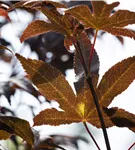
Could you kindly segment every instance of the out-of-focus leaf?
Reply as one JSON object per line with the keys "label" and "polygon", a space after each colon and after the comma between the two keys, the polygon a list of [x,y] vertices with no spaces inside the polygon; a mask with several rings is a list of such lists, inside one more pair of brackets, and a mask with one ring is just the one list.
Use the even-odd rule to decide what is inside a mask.
{"label": "out-of-focus leaf", "polygon": [[5,140],[9,138],[10,138],[11,134],[5,131],[1,130],[0,131],[0,140]]}
{"label": "out-of-focus leaf", "polygon": [[12,53],[14,52],[5,46],[4,45],[0,45],[0,50],[7,50]]}
{"label": "out-of-focus leaf", "polygon": [[102,1],[92,1],[93,11],[93,13],[92,14],[88,6],[84,5],[82,5],[70,8],[65,12],[68,13],[75,17],[77,19],[86,26],[84,27],[87,28],[93,28],[97,30],[103,30],[117,36],[126,36],[131,38],[135,38],[135,33],[128,29],[122,28],[130,24],[134,24],[135,22],[135,12],[133,12],[126,10],[120,10],[116,11],[113,15],[110,16],[111,11],[120,4],[118,3],[120,2],[115,2],[111,4],[107,4],[106,2]]}
{"label": "out-of-focus leaf", "polygon": [[54,143],[53,138],[49,138],[44,140],[43,140],[38,143],[36,147],[35,145],[35,149],[38,150],[42,149],[49,150],[55,150],[53,149],[58,148],[62,150],[66,150],[64,148]]}
{"label": "out-of-focus leaf", "polygon": [[9,115],[9,113],[13,116],[15,116],[14,111],[10,110],[10,109],[5,107],[1,107],[0,110],[1,113],[4,114],[8,113]]}
{"label": "out-of-focus leaf", "polygon": [[8,15],[8,11],[2,8],[0,8],[0,16],[4,17],[9,21],[11,21]]}
{"label": "out-of-focus leaf", "polygon": [[124,40],[123,37],[117,36],[116,37],[122,45],[124,44]]}
{"label": "out-of-focus leaf", "polygon": [[9,83],[11,82],[7,82],[3,83],[4,82],[0,83],[0,88],[2,88],[2,90],[0,92],[0,96],[3,95],[6,97],[9,103],[10,105],[11,103],[11,95],[12,97],[15,93],[15,89],[16,90],[14,86]]}
{"label": "out-of-focus leaf", "polygon": [[99,84],[98,89],[100,92],[100,94],[98,98],[100,101],[102,105],[102,106],[106,107],[111,103],[115,96],[122,93],[123,91],[127,89],[130,84],[132,83],[135,78],[135,56],[128,58],[118,63],[108,70],[102,78],[100,83]]}
{"label": "out-of-focus leaf", "polygon": [[34,136],[29,124],[26,120],[20,119],[15,117],[9,116],[0,115],[0,130],[6,131],[7,132],[11,134],[15,134],[19,136],[24,140],[30,144],[31,145],[35,144],[34,143]]}
{"label": "out-of-focus leaf", "polygon": [[53,139],[54,142],[59,145],[67,145],[68,146],[69,145],[77,149],[78,149],[78,142],[79,140],[85,142],[85,143],[89,143],[87,139],[83,137],[79,136],[75,136],[71,137],[73,136],[58,135],[50,135]]}

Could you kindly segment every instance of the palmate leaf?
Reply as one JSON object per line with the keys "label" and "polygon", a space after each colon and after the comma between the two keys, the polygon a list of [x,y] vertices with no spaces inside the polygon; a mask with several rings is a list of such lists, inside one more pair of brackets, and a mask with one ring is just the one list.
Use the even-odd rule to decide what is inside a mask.
{"label": "palmate leaf", "polygon": [[9,8],[8,11],[10,11],[17,8],[24,8],[22,7],[27,8],[25,7],[30,8],[32,8],[36,6],[36,7],[39,6],[39,7],[44,5],[45,6],[51,7],[54,8],[52,7],[59,8],[67,8],[64,4],[52,1],[44,1],[46,0],[40,1],[38,1],[34,0],[36,1],[30,0],[28,1],[21,1],[16,3]]}
{"label": "palmate leaf", "polygon": [[133,24],[135,23],[135,12],[133,12],[126,10],[120,10],[116,11],[113,15],[110,15],[113,8],[118,6],[119,4],[119,2],[115,2],[111,4],[106,4],[106,2],[102,1],[92,1],[93,10],[93,14],[90,10],[88,6],[84,5],[76,6],[68,9],[68,10],[65,12],[70,14],[80,21],[81,23],[85,25],[85,28],[93,28],[97,30],[103,30],[114,35],[119,36],[126,36],[131,38],[135,38],[135,33],[132,31],[128,29],[122,28],[128,25]]}
{"label": "palmate leaf", "polygon": [[[98,115],[95,106],[91,92],[87,83],[84,78],[84,86],[75,96],[71,88],[67,82],[62,74],[57,70],[44,62],[35,60],[27,59],[23,57],[18,54],[16,54],[26,72],[29,74],[29,77],[32,81],[38,88],[41,93],[48,99],[53,99],[57,101],[60,105],[63,111],[59,111],[54,108],[45,110],[40,112],[34,119],[34,125],[36,126],[46,124],[53,125],[68,124],[76,122],[88,122],[95,126],[99,128],[101,127]],[[113,92],[114,82],[120,86],[122,85],[117,81],[119,80],[123,81],[125,78],[125,83],[121,90],[119,90],[115,93],[115,96],[119,94],[127,88],[133,80],[134,76],[135,64],[135,55],[134,57],[126,59],[112,67],[106,74],[109,74],[113,72],[114,79],[108,78],[104,75],[103,79],[96,90],[99,97],[99,102],[101,107],[103,107],[102,113],[107,127],[117,126],[120,127],[127,127],[133,131],[134,131],[135,127],[135,120],[131,118],[135,118],[135,115],[134,115],[123,110],[117,108],[113,114],[111,113],[114,108],[109,109],[105,108],[112,102],[108,97],[106,99],[106,94],[110,92],[110,98],[113,99],[114,95],[112,96],[110,90]],[[110,86],[104,87],[106,92],[102,92],[105,90],[101,89],[101,85],[105,83]],[[125,72],[123,72],[123,68],[125,64],[128,66]],[[129,122],[133,122],[132,129]],[[122,119],[127,121],[120,123]],[[128,75],[129,81],[127,78]],[[120,76],[119,78],[116,76]],[[105,97],[103,100],[103,96]]]}
{"label": "palmate leaf", "polygon": [[[41,21],[42,20],[37,20],[33,22],[26,28],[21,37],[21,42],[22,42],[27,39],[34,36],[51,31],[54,31],[62,34],[66,36],[67,40],[66,38],[67,41],[73,31],[72,30],[72,25],[68,16],[68,15],[65,14],[65,15],[60,14],[56,9],[57,8],[65,8],[67,7],[63,4],[55,2],[45,1],[40,2],[36,1],[32,1],[30,2],[26,2],[22,4],[21,2],[20,5],[16,4],[18,6],[14,6],[13,8],[21,6],[19,7],[22,7],[29,8],[37,10],[43,13],[49,20],[49,22]],[[50,6],[51,4],[51,8],[49,8]],[[71,16],[70,17],[71,19]]]}
{"label": "palmate leaf", "polygon": [[43,62],[44,61],[31,60],[33,59],[27,59],[23,57],[18,54],[16,54],[17,57],[20,61],[24,68],[28,74],[31,80],[37,87],[42,94],[50,100],[55,100],[59,102],[62,109],[65,109],[70,103],[73,104],[75,103],[75,94],[74,94],[72,89],[69,85],[67,81],[65,79],[64,75],[59,71],[53,67],[48,64]]}
{"label": "palmate leaf", "polygon": [[97,89],[100,91],[100,95],[99,93],[98,98],[101,102],[103,107],[106,107],[111,103],[115,96],[122,93],[123,91],[127,89],[130,84],[132,83],[135,78],[135,56],[126,59],[120,62],[115,65],[105,73],[105,74],[102,78],[101,82],[99,84]]}
{"label": "palmate leaf", "polygon": [[29,24],[27,28],[23,33],[20,39],[22,43],[25,39],[26,39],[40,34],[49,32],[50,31],[54,28],[52,27],[56,27],[55,26],[42,20],[38,20],[34,21],[30,24]]}
{"label": "palmate leaf", "polygon": [[119,127],[127,127],[134,132],[135,132],[135,115],[126,111],[122,109],[120,109],[116,107],[113,107],[109,109],[108,108],[104,108],[105,113],[109,116],[112,122],[109,123],[113,125],[114,124]]}
{"label": "palmate leaf", "polygon": [[6,139],[13,134],[15,134],[19,136],[24,140],[31,145],[35,144],[34,143],[34,136],[29,124],[26,120],[20,119],[15,117],[9,116],[0,115],[0,134],[1,132],[4,136],[3,135],[3,139]]}

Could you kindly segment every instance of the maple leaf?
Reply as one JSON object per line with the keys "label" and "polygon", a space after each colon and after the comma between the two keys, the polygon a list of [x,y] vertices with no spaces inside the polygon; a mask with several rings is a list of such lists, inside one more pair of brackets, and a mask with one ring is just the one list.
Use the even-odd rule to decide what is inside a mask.
{"label": "maple leaf", "polygon": [[[57,101],[60,105],[60,108],[64,110],[62,111],[58,111],[58,110],[54,108],[45,110],[40,112],[41,113],[34,117],[34,125],[40,125],[47,124],[52,125],[69,124],[75,122],[88,122],[95,126],[99,128],[101,127],[98,115],[95,106],[91,92],[87,83],[84,78],[84,87],[75,95],[72,90],[70,86],[62,74],[58,70],[44,62],[36,60],[27,59],[23,57],[16,53],[16,57],[19,59],[25,70],[29,75],[29,77],[31,80],[37,87],[42,94],[49,99],[53,99]],[[111,78],[107,78],[105,74],[103,78],[103,79],[96,90],[97,91],[97,95],[99,95],[99,102],[102,107],[106,106],[106,107],[111,103],[111,99],[115,96],[123,91],[128,87],[135,77],[135,55],[134,57],[126,59],[112,67],[106,74],[112,73],[112,71],[113,70],[114,79],[111,81]],[[118,113],[113,113],[113,116],[109,116],[108,113],[104,111],[104,108],[102,111],[106,125],[106,127],[111,127],[115,125],[120,127],[120,122],[118,121],[117,123]],[[120,88],[123,88],[112,95],[114,96],[112,96],[110,91],[113,90],[114,85],[113,80],[115,83],[119,80],[123,81],[125,79],[126,83]],[[129,120],[128,119],[128,117],[130,118],[134,116],[135,117],[134,115],[127,112],[128,115],[124,115],[125,111],[120,111],[122,110],[118,108],[116,112],[120,112],[120,118]],[[102,92],[101,85],[105,83],[109,85],[110,86],[106,87],[105,86],[106,92]],[[126,122],[121,125],[121,126],[125,127],[126,126],[130,128],[128,129],[131,129]],[[110,100],[106,97],[106,93],[110,93]],[[129,67],[123,69],[123,65],[127,66]],[[118,84],[120,82],[116,83],[120,86],[124,83]],[[125,73],[123,70],[126,69]],[[119,74],[119,78],[117,77]],[[127,81],[127,77],[129,78]],[[103,100],[103,96],[105,97]]]}
{"label": "maple leaf", "polygon": [[[38,20],[35,21],[29,24],[27,28],[24,31],[20,38],[21,42],[31,37],[52,31],[60,33],[64,35],[65,37],[64,42],[65,48],[66,46],[67,50],[71,49],[69,48],[72,44],[72,40],[71,38],[72,36],[77,34],[83,30],[82,26],[78,24],[74,24],[74,21],[75,19],[69,15],[65,14],[64,15],[59,12],[56,8],[67,8],[65,5],[60,3],[48,1],[44,1],[40,2],[36,1],[32,1],[28,2],[20,2],[12,6],[9,10],[9,11],[13,9],[21,7],[28,8],[40,11],[41,12],[48,18],[48,21]],[[78,23],[77,19],[76,22],[77,23]],[[51,8],[50,6],[51,4]]]}
{"label": "maple leaf", "polygon": [[104,108],[105,113],[110,117],[111,121],[108,122],[109,126],[113,126],[114,124],[118,127],[127,127],[134,132],[135,132],[135,115],[124,110],[125,109],[120,109],[116,107],[111,107],[113,108]]}
{"label": "maple leaf", "polygon": [[39,10],[47,16],[50,22],[40,21],[42,20],[37,20],[28,25],[28,26],[23,33],[20,39],[21,39],[21,43],[22,42],[27,39],[34,36],[52,31],[57,32],[63,34],[66,38],[67,41],[72,34],[73,34],[73,30],[70,29],[69,25],[69,23],[71,27],[72,26],[69,20],[68,19],[68,15],[61,15],[61,14],[57,12],[57,14],[45,7],[40,7],[42,8],[36,8]]}
{"label": "maple leaf", "polygon": [[[70,29],[72,26],[71,22],[69,20],[68,15],[63,15],[59,13],[56,9],[57,8],[65,8],[67,7],[63,4],[55,2],[47,1],[40,2],[36,1],[32,1],[30,2],[20,2],[19,4],[15,4],[12,9],[20,7],[24,7],[34,9],[42,12],[49,20],[49,22],[46,22],[42,20],[37,20],[33,22],[26,28],[21,37],[21,42],[33,36],[34,36],[51,31],[59,32],[68,37],[72,34],[72,30]],[[48,6],[52,5],[53,7],[51,9],[46,6],[50,5]]]}
{"label": "maple leaf", "polygon": [[101,102],[103,107],[107,107],[112,101],[114,97],[121,93],[128,88],[128,86],[132,83],[135,78],[135,55],[134,57],[130,57],[118,63],[112,67],[106,72],[102,78],[100,83],[99,84],[97,88],[100,92],[100,94],[98,96],[99,101],[104,101],[102,102]]}
{"label": "maple leaf", "polygon": [[135,33],[128,29],[122,27],[124,27],[130,24],[134,24],[135,22],[135,12],[133,12],[126,10],[120,10],[116,11],[113,15],[111,15],[111,11],[120,4],[118,3],[120,2],[115,2],[111,4],[107,4],[106,2],[102,1],[92,1],[93,10],[93,14],[90,10],[88,6],[84,5],[77,6],[70,8],[65,12],[69,14],[70,14],[80,21],[81,23],[85,25],[85,28],[93,28],[97,30],[103,30],[116,36],[126,36],[131,38],[135,38]]}
{"label": "maple leaf", "polygon": [[13,134],[15,134],[19,136],[31,145],[35,144],[34,143],[34,136],[29,124],[26,120],[20,119],[15,117],[9,116],[5,116],[1,114],[0,117],[0,131],[3,135],[3,139],[6,139]]}
{"label": "maple leaf", "polygon": [[36,6],[37,7],[45,6],[53,8],[55,7],[56,8],[67,8],[65,4],[64,6],[64,4],[53,1],[48,1],[44,0],[42,1],[31,0],[27,1],[21,1],[16,3],[9,8],[8,11],[10,11],[16,8],[22,8],[23,7],[32,8]]}

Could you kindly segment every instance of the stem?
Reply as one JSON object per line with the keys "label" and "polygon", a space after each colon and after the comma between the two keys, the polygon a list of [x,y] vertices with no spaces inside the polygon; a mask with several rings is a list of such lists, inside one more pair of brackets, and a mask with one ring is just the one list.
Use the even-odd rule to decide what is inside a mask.
{"label": "stem", "polygon": [[135,145],[135,141],[129,148],[128,150],[132,150],[130,149]]}
{"label": "stem", "polygon": [[90,90],[91,90],[95,105],[97,110],[101,125],[104,137],[107,149],[107,150],[111,150],[109,141],[107,132],[105,124],[101,110],[97,97],[96,93],[93,86],[92,80],[90,76],[88,76],[87,79],[88,85],[89,83]]}
{"label": "stem", "polygon": [[86,74],[88,73],[87,69],[83,56],[78,42],[75,38],[76,37],[72,37],[72,41],[75,47],[77,53],[80,59],[82,65]]}
{"label": "stem", "polygon": [[90,70],[92,58],[94,52],[94,48],[97,36],[98,32],[98,30],[96,30],[96,32],[94,36],[94,40],[92,46],[90,53],[89,63],[88,66],[89,70],[88,71],[90,75]]}
{"label": "stem", "polygon": [[98,150],[101,150],[93,136],[88,127],[86,123],[87,122],[83,122],[84,125],[88,133],[92,139],[96,146]]}
{"label": "stem", "polygon": [[[91,90],[94,101],[97,111],[101,125],[105,141],[107,150],[111,150],[108,136],[105,124],[101,110],[98,100],[95,90],[93,86],[92,80],[90,74],[90,68],[88,71],[83,57],[80,46],[76,39],[75,38],[74,40],[75,36],[72,40],[78,54],[81,62],[84,68],[85,73],[87,78],[87,82],[88,82],[90,89]],[[89,61],[89,65],[91,64],[92,56],[93,56],[94,48],[95,44],[98,31],[97,29],[96,32],[96,33],[94,37],[94,41],[93,43],[91,52]]]}
{"label": "stem", "polygon": [[92,58],[94,52],[94,48],[98,32],[98,31],[97,29],[94,37],[94,40],[92,46],[90,54],[89,63],[89,68],[88,66],[89,70],[88,71],[89,73],[87,77],[87,81],[89,85],[90,89],[91,90],[95,105],[97,110],[101,125],[105,141],[107,149],[107,150],[111,150],[108,136],[105,124],[101,110],[98,100],[95,90],[93,86],[92,79],[90,75],[90,70]]}

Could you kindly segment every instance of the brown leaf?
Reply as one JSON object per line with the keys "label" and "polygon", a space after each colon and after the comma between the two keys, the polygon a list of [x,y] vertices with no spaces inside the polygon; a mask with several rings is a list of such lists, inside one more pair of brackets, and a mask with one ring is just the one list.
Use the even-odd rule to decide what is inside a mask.
{"label": "brown leaf", "polygon": [[[69,37],[72,33],[73,32],[71,28],[69,28],[73,26],[72,25],[70,21],[69,20],[68,15],[63,15],[59,13],[59,12],[55,10],[54,11],[47,9],[49,8],[43,7],[38,7],[40,8],[35,8],[38,10],[42,12],[49,20],[54,27],[55,25],[55,28],[51,30],[54,31],[64,34],[62,35],[64,35]],[[57,30],[54,29],[56,28]]]}
{"label": "brown leaf", "polygon": [[52,1],[44,1],[46,0],[40,1],[38,1],[34,0],[36,1],[30,0],[32,1],[21,1],[16,3],[9,8],[8,11],[10,11],[17,8],[21,8],[24,7],[34,9],[35,6],[42,7],[43,5],[50,6],[51,5],[57,8],[66,8],[66,6],[64,4]]}
{"label": "brown leaf", "polygon": [[9,21],[11,21],[8,15],[8,11],[2,8],[0,8],[0,16],[4,17]]}
{"label": "brown leaf", "polygon": [[11,134],[5,131],[1,130],[0,131],[0,140],[5,140],[9,138],[10,138]]}
{"label": "brown leaf", "polygon": [[112,101],[114,97],[121,93],[128,88],[128,86],[132,83],[135,78],[135,56],[128,58],[118,63],[109,69],[102,78],[100,84],[99,82],[98,90],[100,91],[100,95],[98,95],[98,99],[99,99],[102,106],[107,107]]}
{"label": "brown leaf", "polygon": [[24,68],[28,74],[32,82],[36,85],[42,95],[43,94],[47,99],[51,100],[55,100],[59,102],[61,106],[62,109],[64,109],[69,105],[74,105],[75,101],[75,95],[72,90],[72,89],[66,80],[63,74],[55,68],[46,63],[42,61],[35,60],[29,59],[27,59],[23,57],[18,54],[16,54],[16,56],[20,61]]}
{"label": "brown leaf", "polygon": [[[23,57],[18,54],[15,54],[20,61],[32,81],[38,88],[41,93],[49,99],[53,99],[57,101],[60,105],[63,111],[59,111],[54,108],[44,110],[39,113],[34,119],[34,126],[37,126],[45,124],[53,125],[68,124],[75,122],[75,123],[82,122],[88,122],[97,127],[100,128],[101,126],[95,105],[93,101],[93,98],[90,90],[86,80],[84,79],[84,85],[77,94],[76,97],[71,88],[67,82],[62,74],[57,70],[44,62],[35,60],[27,59]],[[112,67],[103,77],[97,89],[95,89],[98,95],[100,106],[107,107],[115,96],[125,90],[133,80],[135,77],[135,55],[134,57],[126,59]],[[106,112],[102,110],[102,113],[105,121],[106,127],[119,126],[119,124],[114,123],[114,121]],[[129,123],[122,126],[126,126],[130,128]],[[118,116],[120,120],[121,117]]]}
{"label": "brown leaf", "polygon": [[15,134],[19,136],[24,140],[30,144],[31,145],[35,144],[34,143],[34,136],[29,124],[26,120],[20,119],[15,117],[9,116],[0,115],[0,130],[6,131],[7,132],[11,134]]}
{"label": "brown leaf", "polygon": [[135,132],[135,115],[124,110],[125,109],[120,109],[116,107],[112,107],[114,108],[108,108],[110,109],[104,108],[105,113],[109,116],[112,122],[112,125],[109,126],[114,126],[114,125],[118,127],[127,127],[134,132]]}
{"label": "brown leaf", "polygon": [[80,21],[81,23],[85,24],[85,28],[86,27],[90,28],[88,27],[94,28],[93,20],[91,19],[93,19],[92,14],[88,6],[84,5],[79,5],[81,6],[77,6],[69,8],[66,12],[66,13],[70,14]]}
{"label": "brown leaf", "polygon": [[47,4],[45,5],[49,5],[50,4],[57,8],[67,8],[67,6],[62,3],[53,1],[44,1],[42,2]]}
{"label": "brown leaf", "polygon": [[70,29],[69,28],[65,21],[62,21],[66,19],[64,18],[68,16],[67,15],[63,16],[61,14],[57,14],[44,7],[41,8],[38,8],[38,10],[39,10],[45,14],[48,18],[50,22],[51,23],[44,22],[46,21],[37,20],[33,22],[26,28],[21,37],[21,42],[25,40],[26,39],[27,39],[36,35],[42,34],[47,32],[52,31],[58,32],[68,37],[72,34],[72,30]]}
{"label": "brown leaf", "polygon": [[111,4],[106,4],[105,2],[101,1],[92,1],[93,11],[94,13],[92,14],[88,6],[84,5],[82,5],[70,8],[65,12],[68,13],[75,17],[77,19],[86,26],[84,27],[87,28],[93,28],[97,30],[103,30],[112,34],[119,36],[126,36],[131,38],[135,38],[135,33],[130,30],[123,28],[124,27],[128,25],[133,24],[135,23],[135,12],[133,12],[126,10],[120,10],[116,11],[113,15],[110,16],[110,14],[113,8],[119,5],[119,2],[115,2]]}
{"label": "brown leaf", "polygon": [[7,46],[1,45],[0,46],[0,50],[7,50],[13,54],[13,51],[6,47]]}
{"label": "brown leaf", "polygon": [[102,10],[104,6],[105,3],[104,0],[91,0],[91,3],[93,7],[93,12],[95,15],[96,16],[100,16],[102,12]]}
{"label": "brown leaf", "polygon": [[44,33],[51,31],[55,26],[53,26],[53,25],[41,20],[37,20],[35,21],[28,25],[28,26],[23,33],[20,39],[21,41],[22,42],[27,39],[34,36]]}
{"label": "brown leaf", "polygon": [[[114,8],[118,6],[120,3],[119,2],[115,2],[111,4],[107,4],[107,6],[105,2],[105,4],[102,12],[102,16],[107,17],[109,17],[111,14]],[[94,1],[93,3],[95,3]],[[101,2],[100,1],[100,3],[101,3]]]}
{"label": "brown leaf", "polygon": [[[85,87],[81,89],[81,91],[76,98],[71,88],[65,79],[65,77],[57,70],[44,62],[35,60],[27,59],[23,57],[18,54],[16,54],[17,58],[19,59],[23,66],[23,67],[29,75],[32,81],[37,87],[42,94],[49,99],[53,99],[57,101],[60,105],[60,107],[65,111],[59,111],[53,108],[42,111],[41,113],[34,118],[34,125],[48,124],[52,125],[67,124],[74,122],[78,122],[85,121],[91,122],[96,119],[97,121],[99,121],[98,117],[96,118],[96,111],[95,107],[93,103],[92,96],[88,86],[86,82],[85,83]],[[94,119],[93,116],[92,116],[94,113]]]}
{"label": "brown leaf", "polygon": [[44,149],[47,150],[54,150],[54,148],[58,148],[62,150],[66,150],[64,148],[60,146],[55,143],[53,138],[49,137],[51,138],[44,139],[46,140],[39,141],[39,142],[35,147],[36,150]]}

